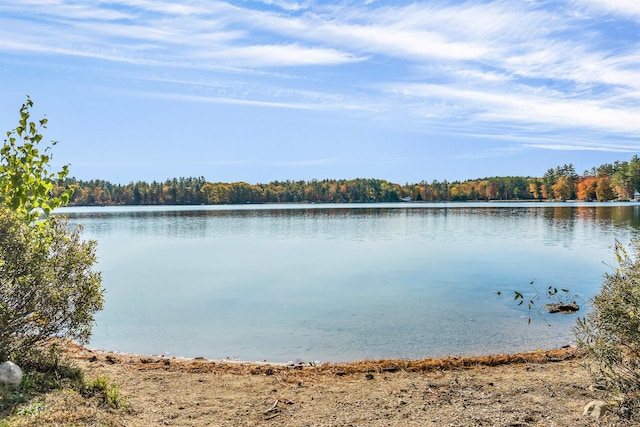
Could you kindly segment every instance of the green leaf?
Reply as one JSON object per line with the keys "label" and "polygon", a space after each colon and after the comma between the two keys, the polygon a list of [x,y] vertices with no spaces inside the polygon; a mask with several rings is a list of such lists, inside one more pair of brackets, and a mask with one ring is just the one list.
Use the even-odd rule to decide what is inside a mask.
{"label": "green leaf", "polygon": [[[49,215],[54,208],[69,200],[70,192],[62,198],[53,196],[54,183],[56,179],[62,180],[69,174],[67,164],[57,174],[49,172],[51,156],[42,154],[37,145],[44,137],[39,133],[38,122],[41,128],[45,128],[48,121],[45,117],[37,122],[30,120],[30,109],[34,104],[28,96],[27,101],[21,106],[19,124],[13,131],[7,132],[7,137],[0,149],[0,208],[7,207],[20,215],[29,225],[40,216],[39,212]],[[49,152],[51,147],[45,147],[44,152]]]}

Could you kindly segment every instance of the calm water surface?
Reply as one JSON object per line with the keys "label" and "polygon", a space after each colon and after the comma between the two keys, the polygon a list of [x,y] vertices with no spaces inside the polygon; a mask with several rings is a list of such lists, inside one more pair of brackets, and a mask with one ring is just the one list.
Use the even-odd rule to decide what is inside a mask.
{"label": "calm water surface", "polygon": [[614,261],[611,248],[616,238],[625,243],[638,234],[640,206],[629,204],[463,204],[280,205],[274,206],[75,208],[60,209],[72,223],[84,225],[83,237],[98,240],[99,267],[106,292],[106,308],[98,315],[91,346],[124,352],[248,360],[291,361],[344,361],[367,358],[415,358],[522,351],[556,347],[570,342],[575,315],[538,317],[534,311],[531,325],[527,325],[528,312],[513,303],[513,290],[532,291],[528,284],[533,280],[543,295],[549,285],[568,288],[585,300],[597,292],[604,273],[610,271]]}

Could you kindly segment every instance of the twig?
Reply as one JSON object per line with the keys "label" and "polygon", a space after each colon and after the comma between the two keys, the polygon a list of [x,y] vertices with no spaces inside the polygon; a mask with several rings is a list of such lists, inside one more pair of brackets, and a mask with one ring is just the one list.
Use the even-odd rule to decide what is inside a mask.
{"label": "twig", "polygon": [[263,412],[266,414],[267,414],[271,412],[278,411],[277,406],[279,402],[279,401],[277,398],[276,400],[272,406],[268,409]]}

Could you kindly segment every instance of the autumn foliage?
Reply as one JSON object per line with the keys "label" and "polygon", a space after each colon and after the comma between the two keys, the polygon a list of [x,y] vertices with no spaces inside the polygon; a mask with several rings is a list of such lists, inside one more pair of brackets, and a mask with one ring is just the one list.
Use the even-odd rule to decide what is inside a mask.
{"label": "autumn foliage", "polygon": [[636,155],[628,162],[617,162],[593,168],[579,176],[571,164],[550,169],[541,177],[521,177],[517,176],[493,177],[462,181],[437,181],[399,184],[379,179],[362,179],[339,180],[331,179],[304,181],[276,181],[266,184],[210,182],[203,177],[170,179],[163,182],[134,182],[124,185],[101,180],[84,181],[68,178],[58,186],[60,193],[71,188],[75,190],[69,205],[184,205],[266,203],[343,203],[366,202],[397,202],[403,199],[428,202],[449,201],[536,200],[577,200],[592,201],[629,200],[640,187],[640,159]]}

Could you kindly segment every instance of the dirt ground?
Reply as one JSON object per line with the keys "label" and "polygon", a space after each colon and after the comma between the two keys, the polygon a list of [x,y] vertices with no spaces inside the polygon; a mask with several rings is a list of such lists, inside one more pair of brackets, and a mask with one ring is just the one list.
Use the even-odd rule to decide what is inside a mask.
{"label": "dirt ground", "polygon": [[94,426],[432,426],[630,426],[611,412],[598,421],[582,412],[589,401],[605,398],[601,392],[590,388],[591,380],[573,349],[471,358],[371,361],[314,366],[304,365],[292,366],[125,355],[89,350],[75,345],[70,351],[71,356],[84,371],[87,378],[105,377],[118,386],[117,397],[126,409],[115,409],[95,399],[85,398],[70,390],[52,392],[43,397],[42,410],[35,414],[11,419],[11,425]]}

